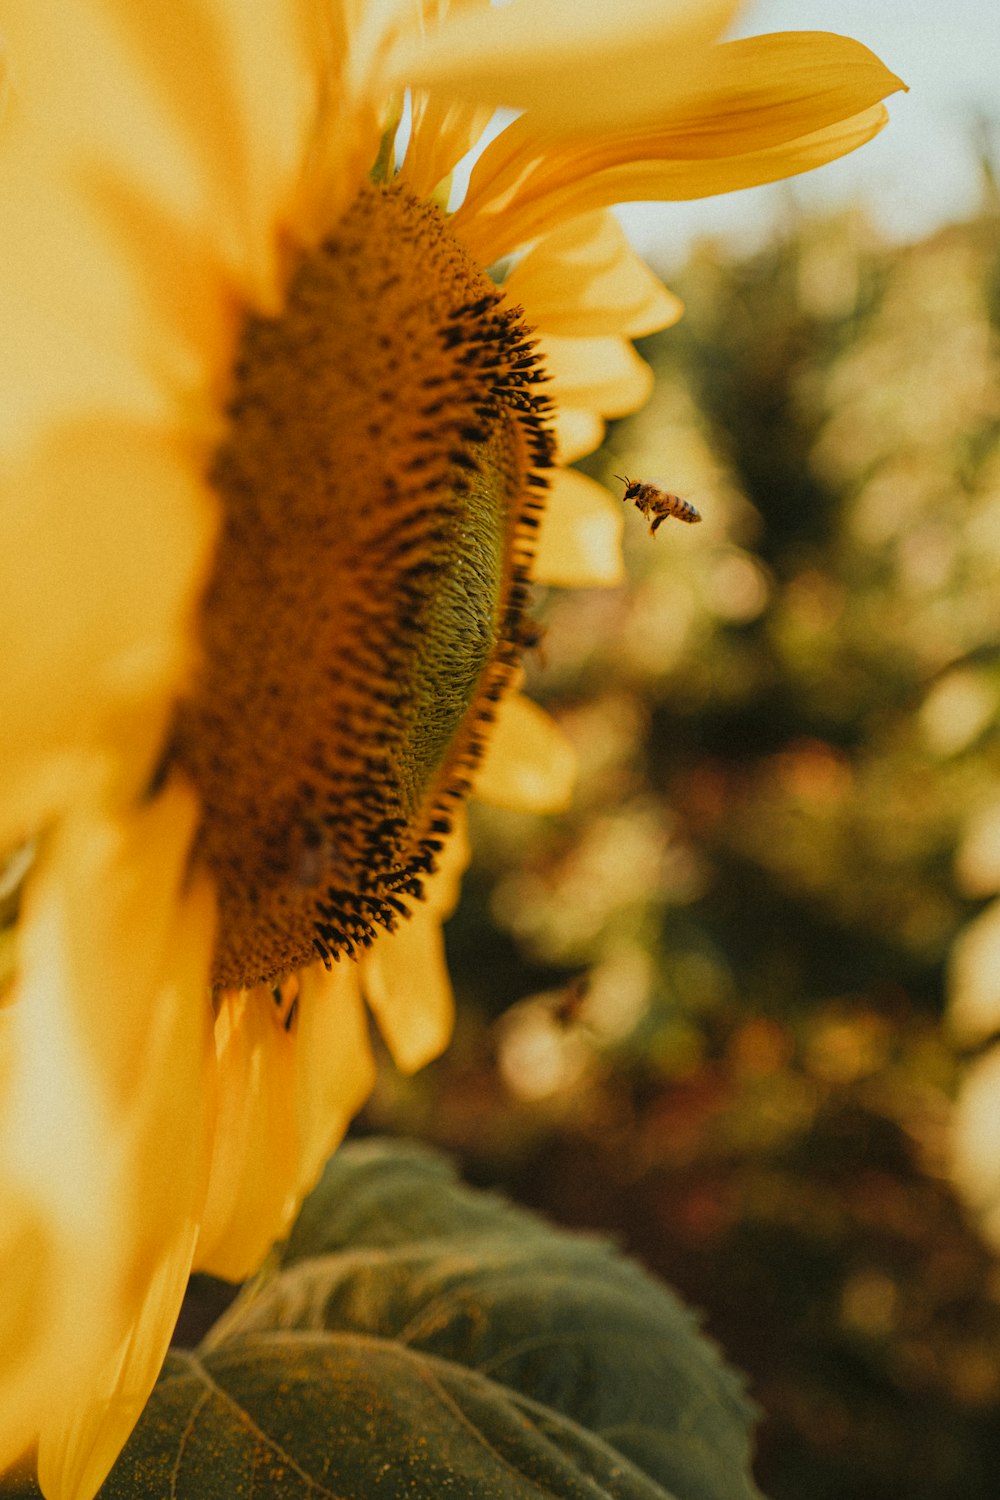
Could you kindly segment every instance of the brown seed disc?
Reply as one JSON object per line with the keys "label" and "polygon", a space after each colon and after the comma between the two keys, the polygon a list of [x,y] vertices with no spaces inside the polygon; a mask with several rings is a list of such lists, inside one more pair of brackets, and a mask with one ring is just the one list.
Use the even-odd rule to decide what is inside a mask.
{"label": "brown seed disc", "polygon": [[367,185],[331,237],[298,265],[279,318],[247,318],[235,364],[228,433],[210,474],[222,503],[221,534],[200,620],[201,670],[191,695],[179,707],[170,754],[198,784],[204,811],[197,850],[217,878],[221,923],[214,978],[219,986],[248,986],[365,947],[418,899],[480,748],[483,727],[517,657],[528,565],[551,449],[538,366],[528,331],[453,236],[439,210],[398,190]]}

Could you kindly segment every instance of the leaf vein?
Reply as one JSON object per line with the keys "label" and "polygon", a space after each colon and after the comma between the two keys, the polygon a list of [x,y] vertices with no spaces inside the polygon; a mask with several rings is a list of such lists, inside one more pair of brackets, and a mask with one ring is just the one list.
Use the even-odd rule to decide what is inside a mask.
{"label": "leaf vein", "polygon": [[172,1500],[177,1495],[177,1483],[181,1466],[187,1445],[191,1437],[199,1415],[210,1398],[210,1392],[203,1392],[193,1405],[187,1421],[179,1437],[177,1452],[174,1463],[171,1469],[169,1484],[169,1494]]}
{"label": "leaf vein", "polygon": [[[468,1416],[432,1370],[422,1366],[420,1373],[431,1392],[487,1452],[506,1470],[523,1483],[526,1478],[525,1474],[491,1443],[482,1431]],[[533,1475],[530,1481],[539,1491],[551,1496],[553,1500],[565,1500]],[[535,1425],[539,1438],[545,1437]]]}
{"label": "leaf vein", "polygon": [[[310,1491],[314,1491],[325,1500],[347,1500],[346,1496],[330,1489],[301,1466],[289,1452],[261,1427],[235,1398],[213,1379],[203,1364],[196,1362],[195,1367],[198,1376],[209,1389],[214,1394],[234,1412],[238,1420],[258,1441],[291,1469],[304,1483]],[[258,1465],[254,1461],[254,1475]]]}

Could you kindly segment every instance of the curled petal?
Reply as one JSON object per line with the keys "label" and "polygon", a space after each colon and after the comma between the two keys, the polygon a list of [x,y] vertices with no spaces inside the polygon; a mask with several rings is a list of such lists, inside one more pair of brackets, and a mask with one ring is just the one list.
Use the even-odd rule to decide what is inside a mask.
{"label": "curled petal", "polygon": [[413,1072],[440,1054],[451,1037],[454,1006],[439,917],[419,907],[394,933],[380,938],[364,962],[364,991],[398,1068],[405,1073]]}
{"label": "curled petal", "polygon": [[676,323],[684,308],[633,250],[613,214],[599,211],[568,223],[542,239],[519,261],[504,285],[510,300],[525,306],[530,323],[547,334],[581,337],[610,335],[640,337]]}
{"label": "curled petal", "polygon": [[[429,198],[434,198],[442,184],[448,181],[457,163],[479,140],[493,113],[492,106],[479,99],[459,100],[431,91],[413,90],[410,136],[398,178],[412,191]],[[453,18],[461,13],[484,12],[490,14],[489,0],[453,0],[450,10]],[[428,25],[440,20],[427,5],[418,33],[426,38]]]}
{"label": "curled petal", "polygon": [[525,697],[514,695],[501,702],[489,745],[476,777],[475,795],[485,802],[519,811],[536,812],[557,812],[566,808],[571,798],[576,768],[575,752],[566,737],[549,715]]}
{"label": "curled petal", "polygon": [[[704,196],[796,174],[857,147],[879,130],[887,117],[879,101],[904,85],[858,42],[826,33],[782,33],[711,46],[733,7],[645,4],[626,29],[603,7],[589,7],[567,26],[563,0],[532,6],[516,2],[490,19],[488,45],[482,17],[462,17],[407,62],[416,77],[462,93],[463,89],[527,111],[486,148],[475,167],[466,198],[455,217],[455,228],[487,263],[583,211],[631,200]],[[566,47],[594,48],[597,32],[607,44],[588,55],[582,73],[566,66]],[[551,44],[561,47],[557,88],[543,41],[552,22]],[[670,67],[643,30],[651,25],[669,51]],[[497,53],[496,29],[510,31],[511,46]],[[629,67],[615,57],[615,46],[629,48]],[[588,87],[586,65],[599,70],[600,80]]]}
{"label": "curled petal", "polygon": [[624,519],[623,506],[615,502],[603,486],[574,470],[558,470],[553,474],[537,544],[533,575],[539,583],[570,587],[610,586],[622,582],[624,572],[621,548]]}
{"label": "curled petal", "polygon": [[564,466],[596,450],[603,439],[605,424],[597,412],[581,409],[559,402],[553,422],[553,432],[556,442],[557,461]]}
{"label": "curled petal", "polygon": [[454,1003],[445,955],[441,924],[457,903],[460,881],[470,857],[465,815],[460,811],[436,872],[426,883],[425,899],[393,933],[381,936],[362,962],[364,992],[398,1068],[405,1073],[413,1072],[439,1055],[449,1041],[453,1025]]}
{"label": "curled petal", "polygon": [[[484,176],[473,182],[453,224],[471,250],[489,264],[541,233],[550,225],[608,204],[675,199],[702,198],[791,177],[856,150],[885,127],[890,115],[881,103],[828,127],[756,150],[736,150],[728,156],[673,156],[669,136],[663,141],[663,154],[638,157],[630,135],[611,143],[612,147],[569,147],[561,155],[551,146],[548,158],[538,141],[525,141],[525,162],[511,185],[499,190],[486,178],[487,148],[476,167]],[[556,172],[531,166],[545,160],[556,164]],[[504,134],[516,132],[526,118],[524,114]]]}
{"label": "curled petal", "polygon": [[653,371],[637,354],[629,341],[622,338],[564,338],[556,336],[545,336],[538,340],[544,364],[551,378],[550,388],[557,401],[573,408],[589,409],[603,417],[620,417],[638,409],[648,399],[653,387]]}

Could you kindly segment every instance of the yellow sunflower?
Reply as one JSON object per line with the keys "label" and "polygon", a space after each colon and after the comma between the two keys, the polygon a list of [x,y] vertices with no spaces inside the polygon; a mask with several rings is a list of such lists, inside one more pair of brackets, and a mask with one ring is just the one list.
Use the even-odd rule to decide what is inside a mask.
{"label": "yellow sunflower", "polygon": [[[516,692],[528,585],[614,582],[620,509],[598,486],[562,466],[599,443],[603,420],[641,405],[652,378],[628,341],[675,319],[679,306],[629,250],[607,206],[629,198],[693,197],[783,177],[847,152],[880,130],[896,79],[859,43],[810,32],[719,44],[736,4],[640,0],[621,18],[597,0],[516,0],[505,7],[410,0],[9,0],[2,13],[7,87],[0,133],[3,316],[0,846],[5,853],[0,1026],[1,1465],[33,1448],[47,1496],[93,1496],[129,1432],[157,1375],[191,1267],[242,1278],[282,1233],[373,1079],[365,1002],[401,1068],[418,1067],[446,1043],[452,1006],[440,935],[465,860],[460,808],[466,793],[538,809],[567,796],[571,759],[554,726]],[[480,153],[464,196],[448,213],[453,174],[498,107],[518,112]]]}

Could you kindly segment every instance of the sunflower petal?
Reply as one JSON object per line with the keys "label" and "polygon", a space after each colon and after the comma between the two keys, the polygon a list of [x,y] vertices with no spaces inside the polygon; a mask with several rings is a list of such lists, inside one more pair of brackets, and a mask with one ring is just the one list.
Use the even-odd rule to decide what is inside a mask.
{"label": "sunflower petal", "polygon": [[396,931],[379,939],[363,962],[364,992],[398,1068],[406,1074],[417,1070],[442,1052],[452,1033],[454,1005],[439,917],[418,906],[409,920],[402,922]]}
{"label": "sunflower petal", "polygon": [[536,549],[533,576],[539,583],[567,587],[611,586],[622,582],[624,573],[621,545],[624,523],[624,508],[615,502],[603,486],[574,470],[556,470],[552,478]]}
{"label": "sunflower petal", "polygon": [[295,1093],[298,1137],[298,1161],[293,1191],[295,1213],[303,1197],[312,1189],[326,1161],[374,1086],[376,1070],[357,966],[343,962],[328,973],[319,963],[302,972],[300,984]]}
{"label": "sunflower petal", "polygon": [[4,204],[4,232],[0,239],[0,323],[4,330],[4,358],[0,366],[0,434],[6,454],[50,431],[59,421],[76,419],[82,410],[113,411],[124,420],[159,420],[165,415],[164,396],[149,372],[135,358],[134,342],[145,310],[143,299],[125,276],[107,241],[67,195],[55,192],[28,151],[0,152],[0,191]]}
{"label": "sunflower petal", "polygon": [[550,377],[549,388],[559,404],[564,402],[571,407],[591,410],[603,417],[620,417],[640,408],[651,394],[654,378],[651,368],[637,355],[630,341],[620,338],[567,338],[545,335],[538,342],[544,366]]}
{"label": "sunflower petal", "polygon": [[577,459],[595,451],[604,439],[605,423],[598,413],[573,407],[560,400],[552,422],[552,429],[555,440],[557,462],[562,465],[570,464]]}
{"label": "sunflower petal", "polygon": [[682,316],[683,304],[662,283],[630,246],[620,224],[609,211],[582,216],[541,239],[517,264],[504,285],[510,300],[525,306],[530,323],[545,333],[566,336],[628,335],[632,339],[672,325]]}
{"label": "sunflower petal", "polygon": [[539,110],[539,117],[595,119],[595,128],[604,130],[610,118],[625,124],[644,110],[644,94],[649,90],[658,103],[705,62],[708,49],[740,10],[739,0],[631,0],[627,15],[596,0],[515,0],[498,11],[454,15],[422,44],[406,37],[386,59],[389,78],[513,108]]}
{"label": "sunflower petal", "polygon": [[[459,101],[425,90],[417,90],[412,93],[411,131],[398,179],[416,194],[434,199],[443,184],[447,184],[456,165],[479,140],[494,112],[492,106],[477,99]],[[476,10],[490,12],[489,0],[453,0],[450,9],[452,16]],[[429,4],[421,31],[426,35],[427,21],[438,20]]]}
{"label": "sunflower petal", "polygon": [[[302,167],[302,145],[314,127],[320,83],[319,69],[309,66],[304,26],[297,24],[296,6],[247,5],[241,0],[177,0],[165,8],[154,0],[103,0],[100,11],[112,21],[115,38],[129,53],[119,73],[143,79],[145,97],[159,101],[177,139],[177,145],[195,165],[200,194],[212,210],[198,216],[215,227],[216,244],[254,303],[265,310],[277,307],[283,270],[279,230],[289,226]],[[149,184],[148,169],[137,180]]]}
{"label": "sunflower petal", "polygon": [[474,793],[481,800],[499,806],[525,812],[558,812],[569,805],[575,778],[576,755],[568,740],[549,715],[525,697],[515,693],[500,704],[495,725],[482,763],[476,775]]}
{"label": "sunflower petal", "polygon": [[679,76],[674,67],[662,71],[670,96],[644,112],[602,125],[595,120],[586,88],[574,93],[580,118],[553,120],[542,104],[529,109],[484,150],[476,164],[465,200],[455,216],[456,229],[487,262],[579,213],[617,202],[646,199],[691,198],[724,192],[804,171],[860,145],[886,121],[881,99],[904,85],[865,48],[847,37],[805,32],[760,37],[704,48],[697,65]]}
{"label": "sunflower petal", "polygon": [[465,814],[460,809],[434,875],[426,882],[424,900],[393,933],[380,936],[362,962],[364,992],[398,1068],[405,1073],[413,1072],[439,1055],[449,1041],[453,1025],[454,1003],[440,926],[457,902],[461,877],[470,859]]}
{"label": "sunflower petal", "polygon": [[457,806],[452,817],[452,829],[438,858],[438,864],[434,874],[425,882],[424,905],[443,922],[455,911],[460,895],[462,879],[470,863],[471,855],[467,816],[464,806]]}
{"label": "sunflower petal", "polygon": [[18,149],[5,151],[5,168],[15,165],[18,157],[30,157],[37,171],[72,192],[85,191],[84,165],[105,162],[117,170],[155,178],[164,196],[181,201],[191,192],[190,165],[178,151],[172,128],[153,91],[138,86],[116,24],[115,5],[93,0],[13,0],[3,8],[4,41],[11,77],[11,101],[5,143]]}
{"label": "sunflower petal", "polygon": [[[174,1325],[190,1266],[207,1165],[208,976],[215,910],[208,887],[184,888],[195,809],[189,794],[174,786],[124,822],[81,808],[50,835],[26,891],[14,991],[4,1013],[9,1074],[4,1083],[1,1172],[5,1209],[26,1193],[35,1201],[49,1250],[65,1242],[65,1285],[44,1288],[36,1283],[51,1257],[4,1267],[5,1296],[58,1320],[58,1340],[38,1433],[40,1481],[53,1500],[93,1494],[112,1464],[154,1383]],[[136,922],[137,912],[150,915],[149,927]]]}
{"label": "sunflower petal", "polygon": [[355,966],[345,963],[329,974],[316,964],[298,978],[293,1009],[278,1010],[274,992],[266,987],[222,993],[216,1023],[219,1104],[210,1177],[195,1259],[196,1268],[238,1282],[257,1270],[272,1244],[285,1234],[303,1199],[374,1082],[374,1065]]}
{"label": "sunflower petal", "polygon": [[[590,31],[588,11],[564,23],[564,35],[558,36],[559,15],[573,0],[515,1],[491,22],[491,52],[483,50],[483,21],[473,42],[477,19],[456,20],[411,60],[411,79],[456,94],[528,112],[534,123],[565,135],[595,138],[657,128],[754,149],[825,127],[864,110],[905,86],[866,46],[851,38],[827,32],[779,32],[714,45],[739,7],[732,4],[667,4],[641,0],[637,15],[630,6],[628,25],[605,7],[589,7],[603,33],[599,45]],[[709,145],[714,154],[729,154],[732,146]],[[560,54],[555,64],[548,49]]]}
{"label": "sunflower petal", "polygon": [[142,1301],[123,1332],[121,1345],[110,1360],[103,1385],[95,1380],[85,1401],[74,1400],[64,1425],[47,1422],[39,1441],[37,1460],[38,1482],[48,1500],[89,1500],[103,1483],[142,1412],[160,1370],[190,1276],[196,1226],[190,1222],[161,1246],[157,1259],[143,1270]]}
{"label": "sunflower petal", "polygon": [[421,197],[434,198],[439,185],[449,177],[457,164],[479,139],[493,114],[492,107],[446,100],[422,91],[414,102],[412,132],[398,177],[399,181]]}
{"label": "sunflower petal", "polygon": [[[214,531],[213,508],[188,454],[169,436],[94,421],[58,432],[22,466],[11,472],[0,531],[4,554],[19,561],[5,570],[0,602],[0,658],[4,663],[0,716],[0,764],[5,768],[0,802],[0,831],[17,810],[7,806],[8,788],[51,757],[107,742],[110,726],[120,726],[123,714],[175,689],[190,664],[183,644]],[[151,747],[138,741],[134,747],[147,757]]]}
{"label": "sunflower petal", "polygon": [[[154,354],[149,360],[150,326],[162,310],[153,310],[127,240],[114,241],[113,218],[105,212],[116,199],[156,201],[159,218],[184,223],[211,260],[221,236],[212,210],[225,191],[223,185],[203,180],[154,93],[136,78],[111,7],[86,0],[39,0],[37,5],[17,0],[3,14],[13,82],[0,167],[0,197],[4,204],[4,233],[0,240],[0,320],[4,328],[5,357],[0,375],[0,416],[6,440],[29,438],[39,422],[48,428],[63,414],[104,409],[133,420],[169,417],[170,393]],[[201,80],[200,71],[184,66],[182,76]],[[238,236],[227,234],[231,257]],[[177,297],[177,267],[170,293]]]}
{"label": "sunflower petal", "polygon": [[294,1180],[297,1148],[294,1114],[295,1040],[275,1016],[268,992],[263,987],[249,991],[226,991],[219,999],[215,1026],[218,1084],[218,1105],[210,1175],[195,1258],[195,1268],[238,1282],[256,1270],[268,1249],[286,1226],[285,1212],[288,1183]]}
{"label": "sunflower petal", "polygon": [[[664,156],[637,158],[628,139],[614,143],[612,151],[571,146],[560,155],[556,146],[549,146],[548,162],[559,164],[560,170],[532,173],[525,166],[512,186],[495,192],[483,182],[476,184],[476,197],[468,195],[455,216],[455,229],[474,253],[490,264],[548,227],[594,209],[629,201],[686,200],[716,195],[800,174],[851,152],[874,137],[889,121],[885,106],[879,104],[835,125],[774,145],[729,156],[672,157],[669,140],[664,142]],[[525,145],[528,159],[542,160],[545,147],[535,142]]]}

